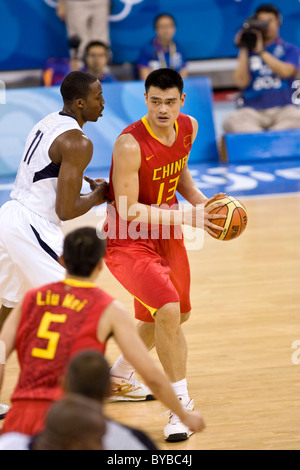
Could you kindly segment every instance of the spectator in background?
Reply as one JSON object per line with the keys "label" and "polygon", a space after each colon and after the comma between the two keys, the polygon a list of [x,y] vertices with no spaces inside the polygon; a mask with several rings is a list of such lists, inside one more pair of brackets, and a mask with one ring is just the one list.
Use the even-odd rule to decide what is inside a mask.
{"label": "spectator in background", "polygon": [[255,19],[269,23],[267,28],[261,31],[257,29],[255,33],[257,37],[255,46],[252,50],[241,43],[241,31],[236,35],[235,43],[239,47],[238,64],[233,76],[237,86],[241,91],[241,95],[237,101],[238,109],[228,114],[223,123],[224,133],[248,133],[269,130],[279,130],[300,128],[300,110],[293,102],[293,95],[295,91],[292,86],[298,70],[299,64],[300,50],[295,46],[284,41],[279,35],[281,20],[281,14],[275,6],[269,4],[258,7],[255,13]]}
{"label": "spectator in background", "polygon": [[108,17],[109,15],[109,0],[58,0],[57,15],[60,19],[66,23],[68,38],[76,35],[80,37],[81,41],[79,48],[79,58],[83,59],[85,48],[88,43],[93,40],[97,40],[102,41],[106,44],[110,44],[109,23]]}
{"label": "spectator in background", "polygon": [[95,76],[99,79],[101,83],[108,82],[114,82],[118,80],[108,72],[108,65],[110,53],[108,46],[104,43],[100,41],[91,41],[86,47],[84,56],[85,66],[84,70]]}
{"label": "spectator in background", "polygon": [[170,68],[175,70],[181,74],[182,78],[187,77],[187,72],[186,61],[183,53],[178,44],[173,39],[176,32],[176,26],[175,19],[170,14],[164,13],[155,18],[154,25],[156,36],[142,51],[139,59],[138,66],[139,77],[141,80],[145,80],[150,72],[156,69],[163,68]]}
{"label": "spectator in background", "polygon": [[62,58],[51,58],[47,60],[47,61],[43,69],[42,76],[42,86],[48,87],[51,86],[56,86],[60,85],[64,79],[70,72],[75,71],[81,70],[81,62],[76,59]]}
{"label": "spectator in background", "polygon": [[74,71],[78,71],[82,69],[82,62],[78,58],[78,51],[81,40],[79,36],[72,36],[69,40],[70,58],[52,58],[48,59],[43,69],[42,76],[42,86],[56,86],[60,85],[64,79],[69,73]]}

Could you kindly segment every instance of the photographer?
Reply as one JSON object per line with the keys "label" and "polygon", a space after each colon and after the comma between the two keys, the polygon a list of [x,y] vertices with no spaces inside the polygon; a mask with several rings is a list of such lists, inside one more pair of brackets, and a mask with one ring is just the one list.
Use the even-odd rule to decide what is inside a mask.
{"label": "photographer", "polygon": [[300,51],[296,46],[286,42],[278,36],[281,22],[281,15],[278,9],[272,5],[263,5],[256,9],[254,17],[248,20],[241,31],[236,34],[235,43],[239,48],[238,64],[234,74],[234,80],[241,93],[237,101],[238,109],[227,115],[223,123],[224,133],[244,133],[257,132],[265,130],[279,130],[300,128],[300,110],[293,102],[293,95],[295,91],[292,86],[297,74],[299,63]]}

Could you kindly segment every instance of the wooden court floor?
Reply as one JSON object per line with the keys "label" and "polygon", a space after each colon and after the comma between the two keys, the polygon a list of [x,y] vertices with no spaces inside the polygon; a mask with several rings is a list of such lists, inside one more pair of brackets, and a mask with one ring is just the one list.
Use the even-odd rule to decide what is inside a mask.
{"label": "wooden court floor", "polygon": [[[202,412],[207,426],[204,432],[191,436],[188,441],[177,443],[166,443],[163,438],[163,428],[167,422],[166,409],[160,402],[132,403],[108,403],[105,407],[107,415],[129,425],[138,427],[146,431],[160,449],[169,450],[285,450],[300,449],[300,347],[297,361],[292,362],[292,354],[298,356],[292,345],[300,336],[300,194],[241,199],[248,209],[249,220],[247,229],[239,239],[229,242],[216,241],[205,233],[203,249],[189,252],[192,277],[191,295],[193,310],[190,320],[183,326],[189,349],[187,376],[190,394],[194,399],[196,408]],[[132,312],[132,299],[105,268],[99,278],[99,285],[121,301]],[[18,369],[15,356],[12,356],[7,365],[5,380],[1,401],[7,403],[16,380]],[[98,221],[93,212],[73,222],[67,222],[64,227],[65,234],[77,225],[95,225]],[[107,351],[107,358],[111,365],[120,352],[111,339]],[[159,365],[155,350],[150,354]]]}

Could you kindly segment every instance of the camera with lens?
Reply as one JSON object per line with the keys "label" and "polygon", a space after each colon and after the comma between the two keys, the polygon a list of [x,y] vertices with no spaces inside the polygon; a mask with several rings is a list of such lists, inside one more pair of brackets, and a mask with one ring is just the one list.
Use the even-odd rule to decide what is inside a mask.
{"label": "camera with lens", "polygon": [[252,51],[256,47],[257,37],[256,30],[263,32],[268,28],[268,22],[259,20],[254,17],[250,17],[244,22],[241,30],[241,34],[240,39],[237,45],[239,47],[245,47]]}

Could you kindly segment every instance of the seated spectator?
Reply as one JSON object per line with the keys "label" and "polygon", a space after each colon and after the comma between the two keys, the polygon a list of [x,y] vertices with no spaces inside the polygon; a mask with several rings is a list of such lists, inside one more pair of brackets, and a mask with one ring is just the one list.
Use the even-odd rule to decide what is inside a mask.
{"label": "seated spectator", "polygon": [[186,61],[183,53],[177,42],[173,39],[176,32],[176,26],[175,19],[169,14],[164,13],[155,18],[154,25],[156,36],[142,51],[137,65],[140,79],[145,80],[150,72],[159,68],[170,68],[175,70],[181,74],[182,78],[187,77],[187,72]]}
{"label": "seated spectator", "polygon": [[62,58],[51,58],[47,60],[42,73],[42,85],[46,87],[62,85],[61,84],[63,80],[70,72],[74,71],[81,70],[81,62],[76,59]]}
{"label": "seated spectator", "polygon": [[118,80],[108,72],[108,65],[110,53],[108,46],[104,43],[100,41],[91,41],[87,46],[85,50],[84,61],[85,59],[85,67],[83,70],[88,72],[93,75],[94,75],[99,79],[101,83],[114,82]]}
{"label": "seated spectator", "polygon": [[238,109],[228,114],[223,123],[224,133],[248,133],[269,130],[280,130],[300,128],[300,110],[293,102],[293,95],[295,91],[292,86],[298,70],[299,64],[300,51],[298,47],[283,40],[279,35],[281,20],[281,15],[278,9],[272,5],[262,5],[255,11],[255,19],[268,23],[266,29],[259,30],[255,28],[256,43],[252,49],[241,41],[241,31],[237,34],[235,42],[239,49],[238,64],[234,74],[234,79],[237,86],[241,91],[241,95],[237,100]]}
{"label": "seated spectator", "polygon": [[75,35],[69,38],[70,56],[69,58],[52,58],[48,59],[43,69],[42,78],[42,85],[47,87],[52,86],[56,86],[60,85],[64,79],[69,73],[73,71],[77,71],[81,70],[83,65],[82,61],[78,57],[78,51],[81,41],[79,36]]}

